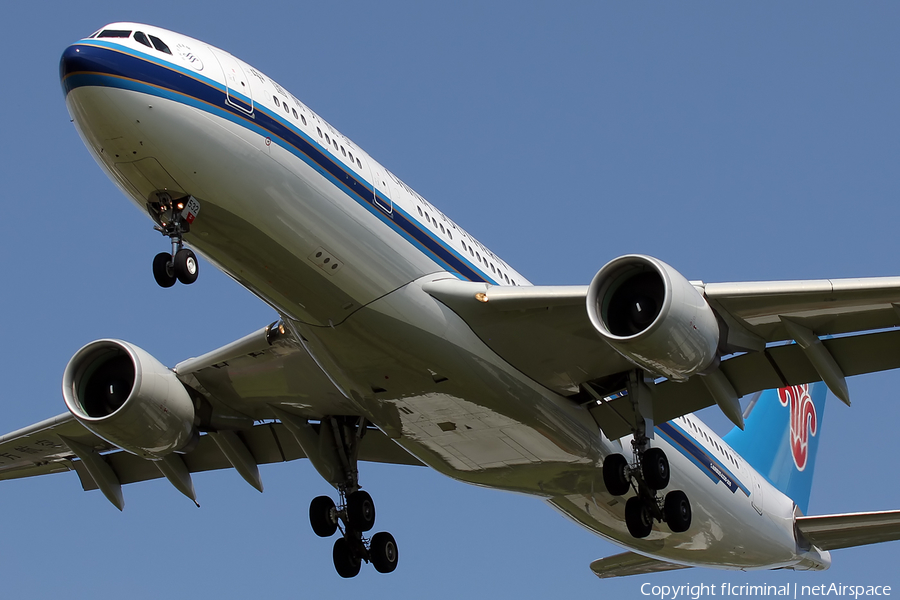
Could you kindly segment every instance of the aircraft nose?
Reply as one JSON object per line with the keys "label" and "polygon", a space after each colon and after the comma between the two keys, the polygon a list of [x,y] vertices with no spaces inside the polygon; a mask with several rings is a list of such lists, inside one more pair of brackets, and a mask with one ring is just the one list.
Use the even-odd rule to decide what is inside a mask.
{"label": "aircraft nose", "polygon": [[91,48],[87,46],[77,44],[73,44],[65,49],[61,57],[59,67],[60,81],[65,95],[74,88],[73,82],[74,76],[80,73],[87,73],[97,71],[98,63],[97,57],[90,52]]}

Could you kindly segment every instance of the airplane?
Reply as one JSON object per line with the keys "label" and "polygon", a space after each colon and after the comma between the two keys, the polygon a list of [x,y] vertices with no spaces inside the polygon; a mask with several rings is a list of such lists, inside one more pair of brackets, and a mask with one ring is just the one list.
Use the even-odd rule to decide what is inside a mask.
{"label": "airplane", "polygon": [[[373,533],[376,505],[360,483],[359,460],[426,466],[463,482],[538,496],[576,522],[626,550],[591,564],[597,576],[610,577],[691,567],[820,570],[830,565],[829,549],[900,539],[900,512],[805,516],[825,387],[849,405],[846,376],[898,368],[900,278],[706,284],[688,279],[653,256],[627,255],[608,262],[587,286],[535,286],[264,73],[211,45],[149,25],[115,22],[65,49],[59,69],[67,106],[84,143],[106,174],[141,211],[146,211],[170,247],[152,259],[152,274],[160,287],[194,283],[200,271],[194,250],[276,310],[280,320],[226,346],[168,369],[133,343],[99,339],[78,351],[64,370],[63,395],[69,412],[0,438],[0,477],[7,479],[75,470],[85,489],[99,489],[119,510],[124,507],[121,485],[163,477],[196,503],[192,473],[230,467],[261,492],[258,465],[306,458],[337,491],[338,502],[324,496],[312,500],[309,517],[314,534],[336,538],[332,556],[339,576],[355,577],[364,561],[387,573],[398,566],[398,544],[388,532]],[[737,428],[723,440],[691,413],[716,404]],[[748,412],[742,411],[738,398],[764,391]]]}

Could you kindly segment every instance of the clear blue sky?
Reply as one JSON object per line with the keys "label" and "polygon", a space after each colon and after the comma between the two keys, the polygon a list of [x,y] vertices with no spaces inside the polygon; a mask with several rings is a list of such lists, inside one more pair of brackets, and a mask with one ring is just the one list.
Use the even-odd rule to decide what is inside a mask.
{"label": "clear blue sky", "polygon": [[[162,290],[152,281],[150,261],[167,243],[96,167],[69,121],[58,82],[57,61],[65,46],[113,20],[136,20],[174,29],[229,50],[274,78],[537,284],[585,284],[608,259],[633,251],[659,256],[692,279],[726,281],[898,275],[898,160],[900,153],[900,9],[896,3],[721,3],[451,2],[436,8],[418,2],[95,2],[19,2],[5,11],[0,180],[3,195],[2,394],[1,430],[10,431],[64,411],[59,388],[64,364],[81,345],[99,337],[119,337],[139,344],[169,365],[222,345],[275,319],[269,308],[204,262],[198,285]],[[419,468],[364,466],[361,480],[378,502],[378,526],[398,537],[401,566],[386,577],[366,567],[355,581],[339,580],[331,564],[331,542],[314,537],[306,520],[309,499],[330,489],[305,461],[261,468],[266,493],[254,492],[234,471],[196,475],[200,510],[163,480],[128,487],[121,515],[97,492],[83,493],[74,473],[0,484],[2,598],[346,597],[350,594],[403,598],[640,597],[640,583],[821,583],[900,584],[896,567],[900,543],[835,552],[832,571],[815,574],[780,572],[751,574],[698,570],[602,582],[591,575],[589,562],[619,550],[568,521],[537,499],[470,487]],[[810,510],[812,514],[900,508],[896,443],[899,373],[852,378],[853,409],[829,399]],[[712,412],[708,418],[723,432],[724,420]]]}

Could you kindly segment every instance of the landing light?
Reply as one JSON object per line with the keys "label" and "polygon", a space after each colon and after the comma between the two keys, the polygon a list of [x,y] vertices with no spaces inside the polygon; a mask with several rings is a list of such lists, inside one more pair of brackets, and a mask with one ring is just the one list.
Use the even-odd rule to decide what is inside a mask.
{"label": "landing light", "polygon": [[481,302],[486,303],[489,301],[487,294],[483,292],[479,292],[475,294],[476,301],[477,300]]}

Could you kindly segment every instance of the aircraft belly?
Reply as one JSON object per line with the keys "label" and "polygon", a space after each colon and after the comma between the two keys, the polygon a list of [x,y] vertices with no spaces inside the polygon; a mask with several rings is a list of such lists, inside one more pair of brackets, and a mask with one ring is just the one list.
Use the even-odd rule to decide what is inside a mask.
{"label": "aircraft belly", "polygon": [[195,196],[201,202],[201,212],[184,241],[284,315],[301,322],[322,325],[340,323],[356,309],[427,272],[438,271],[437,265],[410,245],[313,168],[264,137],[237,124],[187,105],[133,91],[88,86],[73,91],[66,97],[86,144],[109,175],[134,203],[144,211],[149,196],[162,189]]}
{"label": "aircraft belly", "polygon": [[598,466],[605,452],[595,424],[586,411],[528,379],[496,356],[454,312],[422,291],[419,280],[375,301],[335,328],[311,327],[296,323],[289,324],[342,392],[354,401],[363,413],[404,448],[437,470],[457,479],[487,486],[546,496],[603,488]]}

